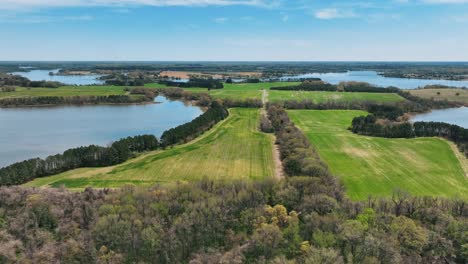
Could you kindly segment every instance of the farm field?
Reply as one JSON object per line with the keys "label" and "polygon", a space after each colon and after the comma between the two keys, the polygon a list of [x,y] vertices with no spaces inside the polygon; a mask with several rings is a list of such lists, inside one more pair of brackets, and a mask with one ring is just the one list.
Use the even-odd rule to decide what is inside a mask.
{"label": "farm field", "polygon": [[405,100],[405,99],[396,94],[390,93],[384,93],[346,92],[338,92],[316,91],[286,91],[270,90],[269,93],[269,100],[273,102],[288,100],[297,100],[299,101],[310,100],[316,103],[331,101],[343,101],[347,102],[356,101],[370,101],[380,103],[387,103],[400,102]]}
{"label": "farm field", "polygon": [[[262,90],[264,89],[268,90],[272,87],[278,87],[282,86],[297,85],[301,82],[272,82],[270,83],[256,83],[228,84],[224,84],[224,88],[215,90],[208,91],[208,89],[204,88],[184,88],[185,90],[193,92],[202,92],[210,94],[213,98],[224,99],[235,99],[239,100],[252,99],[261,99],[262,95]],[[159,88],[165,88],[158,84],[148,84],[144,86],[150,88],[154,87]]]}
{"label": "farm field", "polygon": [[30,89],[22,87],[17,87],[15,92],[0,92],[0,98],[17,97],[28,97],[51,96],[61,96],[65,97],[70,96],[97,96],[118,95],[122,95],[126,93],[123,86],[65,86],[57,88],[32,88]]}
{"label": "farm field", "polygon": [[452,88],[454,89],[448,88],[450,89],[421,89],[409,90],[409,92],[413,95],[424,98],[429,99],[440,100],[444,100],[456,102],[460,102],[465,104],[468,105],[468,90],[466,89],[458,89]]}
{"label": "farm field", "polygon": [[86,168],[69,171],[58,175],[37,179],[24,185],[29,186],[65,186],[74,189],[81,189],[88,186],[101,187],[117,187],[127,184],[149,185],[157,183],[172,183],[178,181],[193,181],[205,178],[220,180],[258,180],[274,176],[274,164],[272,153],[273,137],[258,131],[259,109],[239,109],[230,109],[230,116],[195,141],[166,150],[149,153],[117,166],[102,168]]}
{"label": "farm field", "polygon": [[468,180],[459,160],[446,140],[437,138],[397,139],[376,138],[357,135],[347,130],[353,118],[367,113],[360,111],[334,110],[319,111],[311,110],[292,110],[287,112],[295,124],[303,130],[312,143],[317,149],[321,157],[329,166],[333,174],[339,177],[346,187],[346,192],[351,199],[358,200],[366,199],[368,195],[377,196],[388,196],[398,188],[415,195],[442,196],[450,197],[457,196],[468,197]]}

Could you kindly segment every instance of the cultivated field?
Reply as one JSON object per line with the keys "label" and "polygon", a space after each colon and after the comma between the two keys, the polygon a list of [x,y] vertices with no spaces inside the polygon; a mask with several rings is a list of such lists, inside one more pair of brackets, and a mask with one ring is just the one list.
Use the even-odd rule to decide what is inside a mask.
{"label": "cultivated field", "polygon": [[394,190],[399,188],[415,195],[444,196],[459,196],[468,197],[468,180],[459,160],[446,140],[437,138],[397,139],[376,138],[356,135],[347,130],[353,117],[367,114],[361,111],[331,110],[324,111],[304,110],[292,110],[287,112],[297,126],[304,131],[310,140],[316,147],[322,159],[327,162],[333,174],[339,177],[347,188],[347,193],[351,199],[366,199],[368,195],[379,196],[391,195]]}
{"label": "cultivated field", "polygon": [[[185,90],[193,92],[201,92],[210,94],[213,98],[222,99],[233,99],[237,100],[254,99],[262,99],[262,90],[264,89],[268,90],[272,87],[276,87],[294,85],[301,84],[298,82],[272,82],[270,83],[256,83],[224,84],[224,89],[217,89],[209,91],[207,88],[184,88]],[[144,86],[150,88],[154,87],[159,88],[165,88],[158,84],[147,84]]]}
{"label": "cultivated field", "polygon": [[347,92],[338,92],[316,91],[281,91],[273,90],[269,92],[269,100],[273,102],[288,100],[296,100],[300,101],[309,100],[317,103],[331,101],[368,101],[380,103],[388,103],[404,101],[405,99],[396,94],[390,93],[381,93]]}
{"label": "cultivated field", "polygon": [[58,186],[63,185],[67,187],[80,189],[87,186],[102,187],[118,187],[128,183],[144,185],[159,183],[169,183],[179,181],[192,181],[206,178],[220,180],[257,180],[274,176],[274,164],[272,154],[273,136],[258,132],[259,109],[231,109],[229,117],[198,139],[190,143],[166,150],[150,153],[117,166],[105,168],[87,168],[74,170],[50,177],[40,178],[26,184],[26,186]]}
{"label": "cultivated field", "polygon": [[428,99],[439,100],[444,100],[463,103],[467,105],[468,105],[468,90],[466,89],[457,89],[453,88],[455,89],[423,89],[409,90],[410,93],[416,96],[417,96]]}
{"label": "cultivated field", "polygon": [[72,96],[97,96],[118,95],[122,95],[126,93],[123,86],[65,86],[57,88],[31,88],[17,87],[15,92],[0,92],[0,98],[15,97],[28,97],[51,96],[65,96],[63,97]]}

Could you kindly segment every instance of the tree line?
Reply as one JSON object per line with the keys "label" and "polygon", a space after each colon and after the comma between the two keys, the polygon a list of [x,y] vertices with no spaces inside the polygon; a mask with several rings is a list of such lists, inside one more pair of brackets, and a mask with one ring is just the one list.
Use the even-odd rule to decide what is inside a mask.
{"label": "tree line", "polygon": [[167,86],[185,88],[206,88],[210,90],[211,89],[220,89],[224,88],[224,87],[223,83],[219,80],[218,80],[211,78],[203,79],[205,78],[192,78],[187,82],[179,82],[169,81],[163,80],[158,83],[163,84]]}
{"label": "tree line", "polygon": [[337,90],[336,86],[322,81],[320,80],[307,80],[298,85],[290,86],[275,87],[271,87],[270,90],[280,90],[299,91],[335,91]]}
{"label": "tree line", "polygon": [[[304,176],[321,177],[333,179],[325,162],[321,160],[317,152],[306,137],[294,124],[289,118],[285,110],[280,105],[272,104],[267,109],[268,117],[276,137],[276,142],[279,146],[280,154],[284,170],[289,176]],[[270,129],[263,129],[267,131]]]}
{"label": "tree line", "polygon": [[222,100],[223,101],[223,105],[229,108],[237,107],[246,108],[261,108],[263,105],[262,100],[258,99],[254,99],[248,98],[241,100],[227,98]]}
{"label": "tree line", "polygon": [[213,101],[210,108],[204,113],[190,122],[184,124],[174,128],[168,130],[163,133],[161,137],[161,142],[163,146],[168,146],[181,143],[185,143],[192,140],[211,128],[217,123],[222,120],[226,118],[229,114],[228,110],[218,101]]}
{"label": "tree line", "polygon": [[155,136],[151,135],[142,135],[140,136],[128,137],[117,141],[113,143],[108,147],[104,147],[93,145],[66,150],[63,154],[52,155],[44,159],[37,158],[15,163],[9,166],[0,169],[0,186],[5,185],[16,185],[25,183],[39,177],[47,176],[78,168],[87,167],[101,167],[115,165],[123,162],[135,156],[136,153],[155,150],[159,147],[159,143]]}
{"label": "tree line", "polygon": [[352,132],[362,135],[391,138],[403,138],[426,137],[442,137],[454,142],[458,147],[460,151],[468,158],[468,129],[456,125],[440,122],[417,122],[413,123],[405,122],[385,122],[379,121],[377,116],[370,114],[372,115],[355,117],[352,121],[350,129]]}

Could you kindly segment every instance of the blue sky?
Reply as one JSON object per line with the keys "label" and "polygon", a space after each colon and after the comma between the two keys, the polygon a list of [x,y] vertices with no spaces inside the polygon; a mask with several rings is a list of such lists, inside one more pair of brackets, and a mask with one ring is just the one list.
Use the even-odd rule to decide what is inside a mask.
{"label": "blue sky", "polygon": [[468,61],[468,0],[364,0],[360,1],[276,0],[0,0],[0,60],[132,60],[275,61],[422,61]]}

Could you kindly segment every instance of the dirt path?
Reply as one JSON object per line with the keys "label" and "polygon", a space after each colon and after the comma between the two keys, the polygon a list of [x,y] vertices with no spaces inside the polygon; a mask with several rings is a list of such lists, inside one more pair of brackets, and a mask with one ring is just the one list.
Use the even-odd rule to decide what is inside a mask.
{"label": "dirt path", "polygon": [[461,166],[464,171],[465,177],[467,177],[468,179],[468,160],[464,155],[464,154],[460,152],[457,146],[452,142],[448,142],[448,143],[452,149],[460,163]]}
{"label": "dirt path", "polygon": [[[274,142],[276,141],[276,138],[273,134],[273,143],[272,145],[273,159],[275,166],[275,177],[280,180],[284,178],[284,172],[282,163],[280,159],[280,155],[279,148]],[[267,116],[266,108],[266,105],[268,101],[268,92],[265,88],[263,91],[262,89],[262,101],[263,107],[261,110],[261,115]]]}

